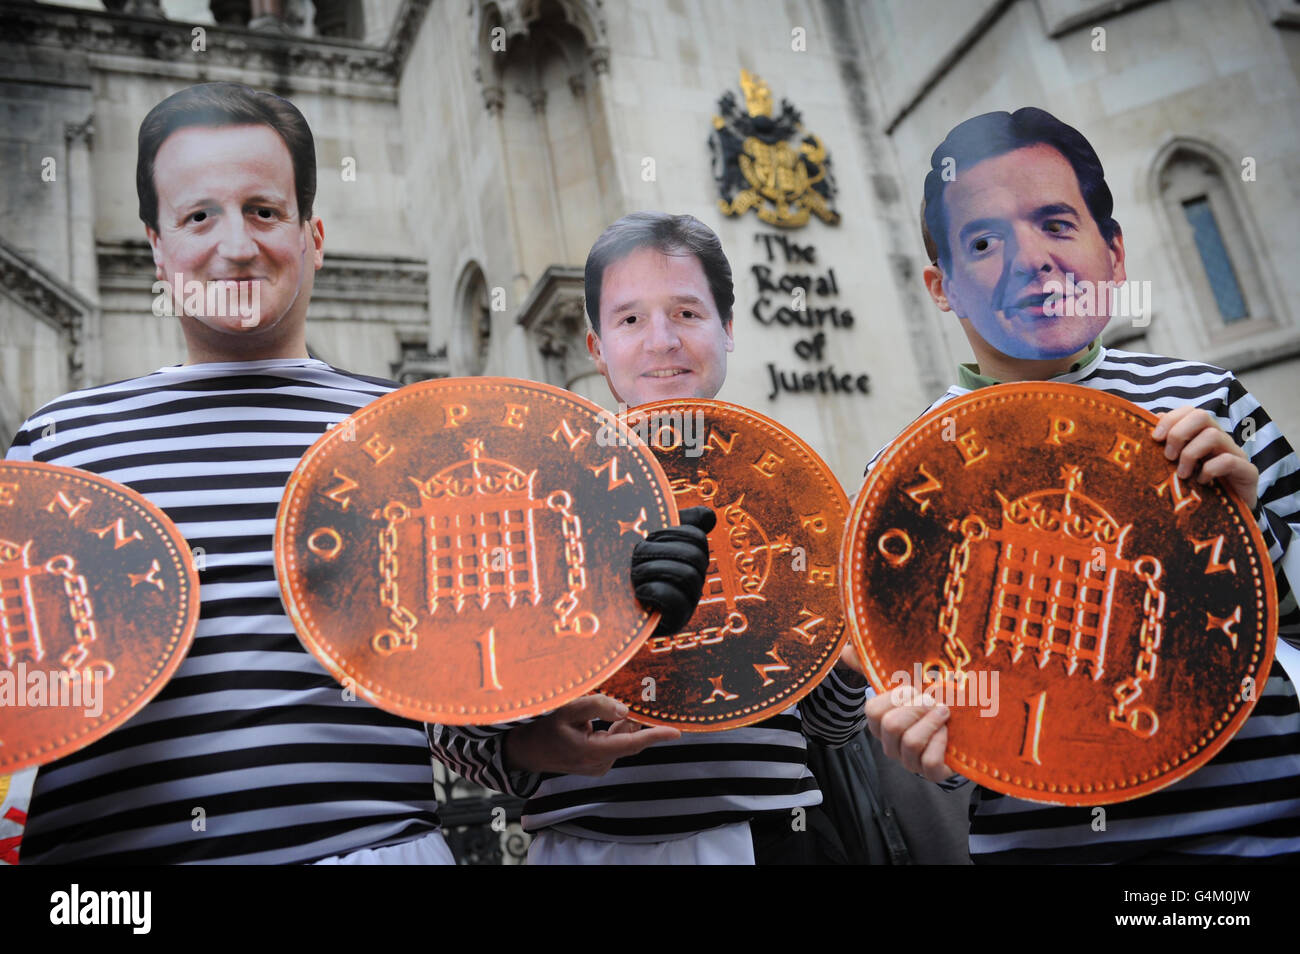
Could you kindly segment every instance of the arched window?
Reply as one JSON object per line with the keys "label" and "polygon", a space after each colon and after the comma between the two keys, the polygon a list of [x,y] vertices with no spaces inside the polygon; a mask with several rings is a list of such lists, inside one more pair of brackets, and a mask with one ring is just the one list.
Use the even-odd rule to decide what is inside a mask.
{"label": "arched window", "polygon": [[608,55],[598,4],[590,0],[531,0],[527,3],[484,0],[479,9],[478,79],[482,85],[485,107],[501,123],[502,161],[510,221],[527,225],[515,230],[516,273],[533,281],[549,266],[582,263],[593,238],[623,212],[618,185],[618,151],[611,143],[607,94]]}
{"label": "arched window", "polygon": [[455,325],[451,330],[453,374],[470,376],[482,374],[490,352],[492,328],[489,291],[483,272],[477,263],[471,262],[464,269],[457,287]]}
{"label": "arched window", "polygon": [[1277,315],[1268,290],[1267,261],[1249,218],[1249,212],[1238,193],[1236,168],[1209,145],[1180,140],[1167,148],[1157,166],[1157,186],[1164,214],[1170,227],[1179,267],[1191,293],[1187,296],[1197,310],[1211,340],[1255,333],[1275,326]]}

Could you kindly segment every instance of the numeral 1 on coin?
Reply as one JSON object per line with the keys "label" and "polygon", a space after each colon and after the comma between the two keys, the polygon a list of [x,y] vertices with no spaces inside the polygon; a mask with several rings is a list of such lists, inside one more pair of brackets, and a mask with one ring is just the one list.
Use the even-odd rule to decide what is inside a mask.
{"label": "numeral 1 on coin", "polygon": [[485,636],[475,641],[479,649],[481,672],[481,688],[485,690],[499,690],[503,689],[497,678],[495,651],[495,629],[490,627]]}
{"label": "numeral 1 on coin", "polygon": [[1028,713],[1024,740],[1020,757],[1025,760],[1041,766],[1038,750],[1047,693],[1045,690],[1025,699],[1025,703]]}

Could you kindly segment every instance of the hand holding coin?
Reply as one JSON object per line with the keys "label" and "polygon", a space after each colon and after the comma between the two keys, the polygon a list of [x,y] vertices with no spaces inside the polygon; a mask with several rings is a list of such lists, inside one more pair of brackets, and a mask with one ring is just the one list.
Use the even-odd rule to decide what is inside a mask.
{"label": "hand holding coin", "polygon": [[[503,759],[508,771],[547,772],[593,776],[605,775],[617,760],[635,755],[651,745],[681,737],[680,731],[670,727],[643,727],[627,719],[628,708],[606,695],[594,694],[579,698],[532,722],[512,729],[505,737]],[[607,730],[598,730],[593,725],[594,720],[612,723]]]}
{"label": "hand holding coin", "polygon": [[1152,435],[1158,441],[1164,442],[1165,459],[1178,461],[1177,475],[1182,479],[1190,479],[1195,473],[1198,483],[1208,484],[1218,477],[1241,497],[1248,508],[1255,509],[1259,472],[1241,447],[1218,425],[1208,412],[1190,405],[1186,405],[1160,415]]}
{"label": "hand holding coin", "polygon": [[902,762],[905,768],[934,782],[943,781],[954,774],[944,761],[948,740],[947,723],[951,713],[947,706],[939,705],[911,685],[903,685],[872,697],[866,704],[868,728],[881,742],[885,754]]}
{"label": "hand holding coin", "polygon": [[[504,742],[503,758],[508,770],[601,776],[610,770],[617,759],[633,756],[651,745],[681,737],[680,731],[670,727],[644,727],[630,719],[628,707],[604,694],[594,694],[575,700],[540,719],[509,731]],[[692,616],[701,594],[708,557],[707,535],[717,520],[708,507],[694,507],[680,512],[681,526],[669,527],[648,534],[633,550],[631,577],[639,601],[662,614],[656,635],[675,635]],[[592,723],[597,720],[609,723],[608,729],[598,731]]]}
{"label": "hand holding coin", "polygon": [[694,613],[702,592],[709,559],[707,534],[716,526],[716,515],[708,507],[687,508],[680,513],[681,526],[665,528],[652,533],[636,545],[633,552],[631,578],[637,598],[648,607],[661,613],[660,623],[654,632],[656,636],[673,635],[680,631]]}

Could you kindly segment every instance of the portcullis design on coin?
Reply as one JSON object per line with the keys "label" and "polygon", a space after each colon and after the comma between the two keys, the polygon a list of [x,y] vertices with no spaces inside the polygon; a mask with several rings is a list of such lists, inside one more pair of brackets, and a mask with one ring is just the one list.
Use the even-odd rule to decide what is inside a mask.
{"label": "portcullis design on coin", "polygon": [[309,449],[292,475],[277,515],[276,568],[284,602],[302,642],[343,685],[382,708],[407,718],[452,724],[484,724],[540,714],[593,689],[634,654],[659,619],[636,600],[628,576],[634,542],[678,519],[666,478],[650,451],[633,436],[599,441],[601,408],[572,393],[543,384],[499,377],[423,381],[384,396],[336,425]]}
{"label": "portcullis design on coin", "polygon": [[627,425],[645,436],[669,476],[679,510],[704,504],[716,511],[717,523],[709,535],[710,559],[703,594],[695,614],[680,634],[650,637],[642,650],[601,689],[628,706],[635,721],[675,726],[685,731],[714,731],[752,724],[787,709],[814,688],[836,662],[846,637],[835,564],[849,504],[841,486],[820,457],[786,428],[759,413],[726,402],[698,399],[654,402],[627,412]]}
{"label": "portcullis design on coin", "polygon": [[1213,757],[1244,723],[1269,673],[1277,627],[1276,583],[1262,538],[1246,504],[1220,484],[1180,479],[1151,433],[1157,418],[1120,397],[1069,384],[1000,384],[942,404],[910,426],[877,461],[856,500],[843,540],[844,594],[851,634],[878,693],[909,684],[950,705],[948,766],[995,791],[1039,802],[1097,806],[1143,796],[1185,777]]}

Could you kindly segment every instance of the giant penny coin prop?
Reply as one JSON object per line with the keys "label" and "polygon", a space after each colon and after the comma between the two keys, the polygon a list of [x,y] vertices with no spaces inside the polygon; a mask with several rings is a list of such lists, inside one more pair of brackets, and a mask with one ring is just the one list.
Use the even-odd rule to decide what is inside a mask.
{"label": "giant penny coin prop", "polygon": [[482,725],[550,711],[597,686],[635,653],[659,619],[636,601],[629,578],[631,550],[647,533],[676,523],[677,515],[666,479],[649,449],[586,399],[547,385],[499,377],[423,381],[384,396],[337,424],[308,450],[291,477],[278,512],[275,552],[282,597],[302,642],[342,684],[382,708],[411,720]]}
{"label": "giant penny coin prop", "polygon": [[752,724],[786,709],[812,690],[836,662],[846,637],[837,580],[838,549],[849,505],[842,488],[821,458],[788,429],[758,413],[730,403],[702,399],[654,402],[627,412],[626,424],[649,443],[669,476],[679,510],[703,504],[714,509],[718,522],[709,535],[710,560],[704,590],[696,612],[680,634],[653,637],[601,690],[629,706],[632,720],[674,726],[685,731],[714,731]]}
{"label": "giant penny coin prop", "polygon": [[157,507],[131,489],[89,472],[41,463],[0,462],[0,775],[57,760],[105,736],[135,715],[174,674],[192,643],[199,613],[199,583],[188,545],[173,523]]}
{"label": "giant penny coin prop", "polygon": [[1246,505],[1222,484],[1180,478],[1151,433],[1157,417],[1118,397],[1074,385],[1037,383],[993,386],[941,405],[914,423],[881,455],[858,496],[844,537],[843,587],[851,634],[878,693],[910,683],[950,706],[948,767],[992,789],[1029,800],[1070,805],[1103,805],[1148,794],[1189,775],[1215,755],[1246,720],[1270,670],[1277,623],[1275,580],[1264,542]]}

